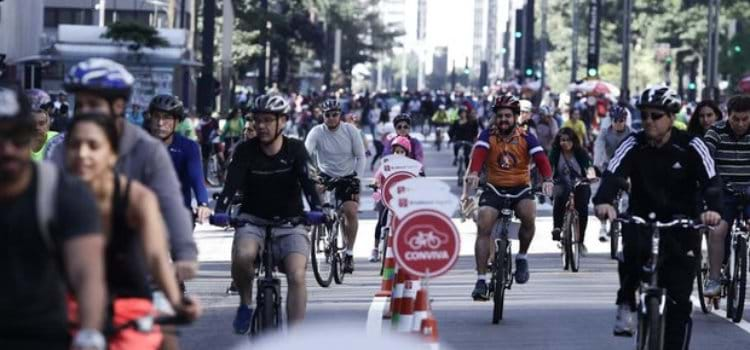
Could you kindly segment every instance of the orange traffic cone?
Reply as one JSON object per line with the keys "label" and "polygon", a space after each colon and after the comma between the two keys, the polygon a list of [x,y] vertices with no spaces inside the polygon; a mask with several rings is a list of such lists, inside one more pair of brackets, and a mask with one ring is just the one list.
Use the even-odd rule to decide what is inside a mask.
{"label": "orange traffic cone", "polygon": [[416,295],[415,305],[414,318],[413,326],[411,331],[415,333],[419,333],[421,329],[422,321],[428,318],[430,314],[428,297],[428,293],[426,288],[420,288]]}
{"label": "orange traffic cone", "polygon": [[404,286],[404,292],[400,302],[400,312],[398,327],[398,331],[406,333],[411,331],[413,327],[414,315],[414,307],[416,295],[419,289],[420,281],[407,273],[406,274],[406,278]]}
{"label": "orange traffic cone", "polygon": [[392,249],[392,235],[388,235],[387,243],[386,248],[386,255],[384,263],[382,279],[381,286],[381,290],[375,296],[391,297],[393,290],[395,275],[395,270],[396,264]]}
{"label": "orange traffic cone", "polygon": [[394,287],[392,296],[391,301],[391,309],[390,311],[392,325],[395,329],[400,321],[400,316],[401,304],[402,298],[404,294],[404,288],[406,276],[406,272],[402,270],[399,270],[396,275],[396,283]]}
{"label": "orange traffic cone", "polygon": [[437,320],[430,314],[426,319],[422,320],[420,328],[421,328],[420,333],[424,338],[426,342],[430,345],[431,349],[437,349],[439,344],[438,341],[439,337],[438,333]]}

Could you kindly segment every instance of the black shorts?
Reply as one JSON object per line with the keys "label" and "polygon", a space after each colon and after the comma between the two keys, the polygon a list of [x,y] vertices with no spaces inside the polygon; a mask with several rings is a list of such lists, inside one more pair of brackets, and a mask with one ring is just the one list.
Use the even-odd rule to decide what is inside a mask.
{"label": "black shorts", "polygon": [[498,196],[493,189],[488,186],[485,186],[479,201],[479,207],[485,206],[500,210],[508,206],[508,200],[509,202],[509,208],[515,210],[516,205],[521,201],[525,199],[534,200],[533,192],[531,191],[529,186],[511,187],[495,187],[499,192],[503,194],[516,195],[527,189],[527,192],[516,198],[509,199]]}
{"label": "black shorts", "polygon": [[336,181],[331,181],[332,177],[322,174],[321,176],[327,191],[333,191],[336,201],[343,203],[345,202],[352,201],[359,202],[358,197],[360,193],[360,182],[358,178],[351,176],[340,178]]}

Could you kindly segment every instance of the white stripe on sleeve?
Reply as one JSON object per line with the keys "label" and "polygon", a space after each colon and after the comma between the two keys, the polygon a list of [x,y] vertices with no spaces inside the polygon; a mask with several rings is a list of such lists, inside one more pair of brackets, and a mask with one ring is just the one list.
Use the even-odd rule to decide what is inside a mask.
{"label": "white stripe on sleeve", "polygon": [[481,140],[477,140],[479,141],[476,141],[475,147],[480,147],[484,148],[489,149],[490,147],[489,143]]}
{"label": "white stripe on sleeve", "polygon": [[704,142],[697,138],[693,138],[689,144],[696,150],[702,161],[709,179],[713,178],[716,174],[715,168],[714,161],[709,152]]}
{"label": "white stripe on sleeve", "polygon": [[629,136],[616,150],[608,166],[607,170],[611,172],[611,173],[615,173],[621,162],[626,155],[636,144],[636,138],[633,136]]}

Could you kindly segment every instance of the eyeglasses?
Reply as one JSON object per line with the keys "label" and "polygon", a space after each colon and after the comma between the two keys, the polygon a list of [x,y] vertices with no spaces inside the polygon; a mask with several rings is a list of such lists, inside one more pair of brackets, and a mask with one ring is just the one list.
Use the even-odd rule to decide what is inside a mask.
{"label": "eyeglasses", "polygon": [[406,124],[399,124],[401,125],[397,125],[396,128],[398,130],[406,130],[410,129],[410,125]]}
{"label": "eyeglasses", "polygon": [[642,119],[645,120],[650,118],[651,120],[656,121],[660,119],[666,115],[665,113],[653,112],[648,112],[642,111],[641,114]]}
{"label": "eyeglasses", "polygon": [[341,115],[341,113],[339,112],[328,112],[324,114],[326,118],[331,118],[340,117]]}

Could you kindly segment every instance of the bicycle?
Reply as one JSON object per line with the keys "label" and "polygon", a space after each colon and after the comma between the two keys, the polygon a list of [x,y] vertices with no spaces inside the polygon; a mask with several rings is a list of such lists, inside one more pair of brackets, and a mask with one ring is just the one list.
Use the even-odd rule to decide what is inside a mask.
{"label": "bicycle", "polygon": [[[620,248],[621,232],[621,227],[619,222],[615,221],[610,221],[609,226],[608,235],[610,239],[610,258],[614,260],[618,260],[618,253]],[[615,200],[615,209],[618,214],[625,211],[623,207],[623,192],[621,191],[617,196]],[[603,225],[607,224],[606,220],[602,221]]]}
{"label": "bicycle", "polygon": [[502,200],[500,207],[500,212],[491,236],[493,240],[495,250],[490,268],[491,275],[491,279],[489,287],[489,292],[493,302],[493,312],[492,323],[497,324],[503,318],[505,291],[511,289],[513,282],[513,275],[512,270],[513,266],[511,241],[508,236],[513,214],[513,210],[511,207],[512,200],[521,197],[533,189],[527,188],[517,194],[511,194],[499,191],[492,185],[488,183],[485,187],[495,192]]}
{"label": "bicycle", "polygon": [[343,267],[346,245],[343,233],[345,225],[345,217],[340,214],[341,207],[343,203],[339,200],[335,198],[335,189],[337,185],[343,181],[353,181],[351,177],[343,177],[341,178],[332,178],[320,181],[326,189],[323,198],[323,208],[327,215],[327,219],[325,224],[317,225],[313,228],[311,235],[311,263],[314,275],[316,280],[321,287],[329,287],[333,278],[337,284],[343,283],[344,279]]}
{"label": "bicycle", "polygon": [[463,180],[466,173],[468,161],[473,144],[468,141],[455,141],[455,147],[459,147],[459,151],[456,160],[457,164],[457,186],[463,186]]}
{"label": "bicycle", "polygon": [[750,199],[745,190],[736,190],[729,186],[728,190],[737,202],[737,215],[730,236],[730,252],[725,270],[725,275],[727,279],[726,288],[727,303],[726,317],[737,323],[741,321],[743,317],[746,287],[746,282],[748,267],[748,240],[750,237],[750,231],[745,214],[745,207],[750,203]]}
{"label": "bicycle", "polygon": [[[279,219],[264,223],[258,222],[246,218],[230,217],[229,224],[236,229],[248,224],[264,227],[265,231],[264,240],[264,248],[256,266],[256,274],[257,278],[256,287],[256,308],[251,321],[250,333],[253,337],[263,332],[281,329],[282,324],[282,310],[281,281],[274,275],[274,260],[272,247],[274,243],[273,228],[292,227],[302,224],[307,224],[315,220],[308,217],[300,217]],[[222,216],[219,220],[214,219],[212,224],[217,225],[227,218]],[[214,214],[213,218],[218,217]]]}
{"label": "bicycle", "polygon": [[579,223],[580,219],[575,204],[575,193],[578,188],[584,186],[588,186],[597,179],[577,179],[571,190],[565,205],[565,211],[561,238],[562,252],[561,257],[564,271],[569,269],[573,272],[579,272],[581,253],[583,243],[580,239],[581,235]]}
{"label": "bicycle", "polygon": [[677,217],[668,222],[660,222],[655,220],[655,214],[651,213],[648,220],[635,216],[621,216],[614,220],[624,224],[629,224],[649,228],[651,237],[650,257],[643,270],[646,274],[639,289],[639,295],[637,335],[636,339],[637,349],[661,350],[664,344],[665,314],[666,298],[667,294],[665,289],[658,286],[658,270],[660,266],[660,229],[677,227],[688,228],[704,231],[709,229],[708,225],[697,224],[691,219]]}

